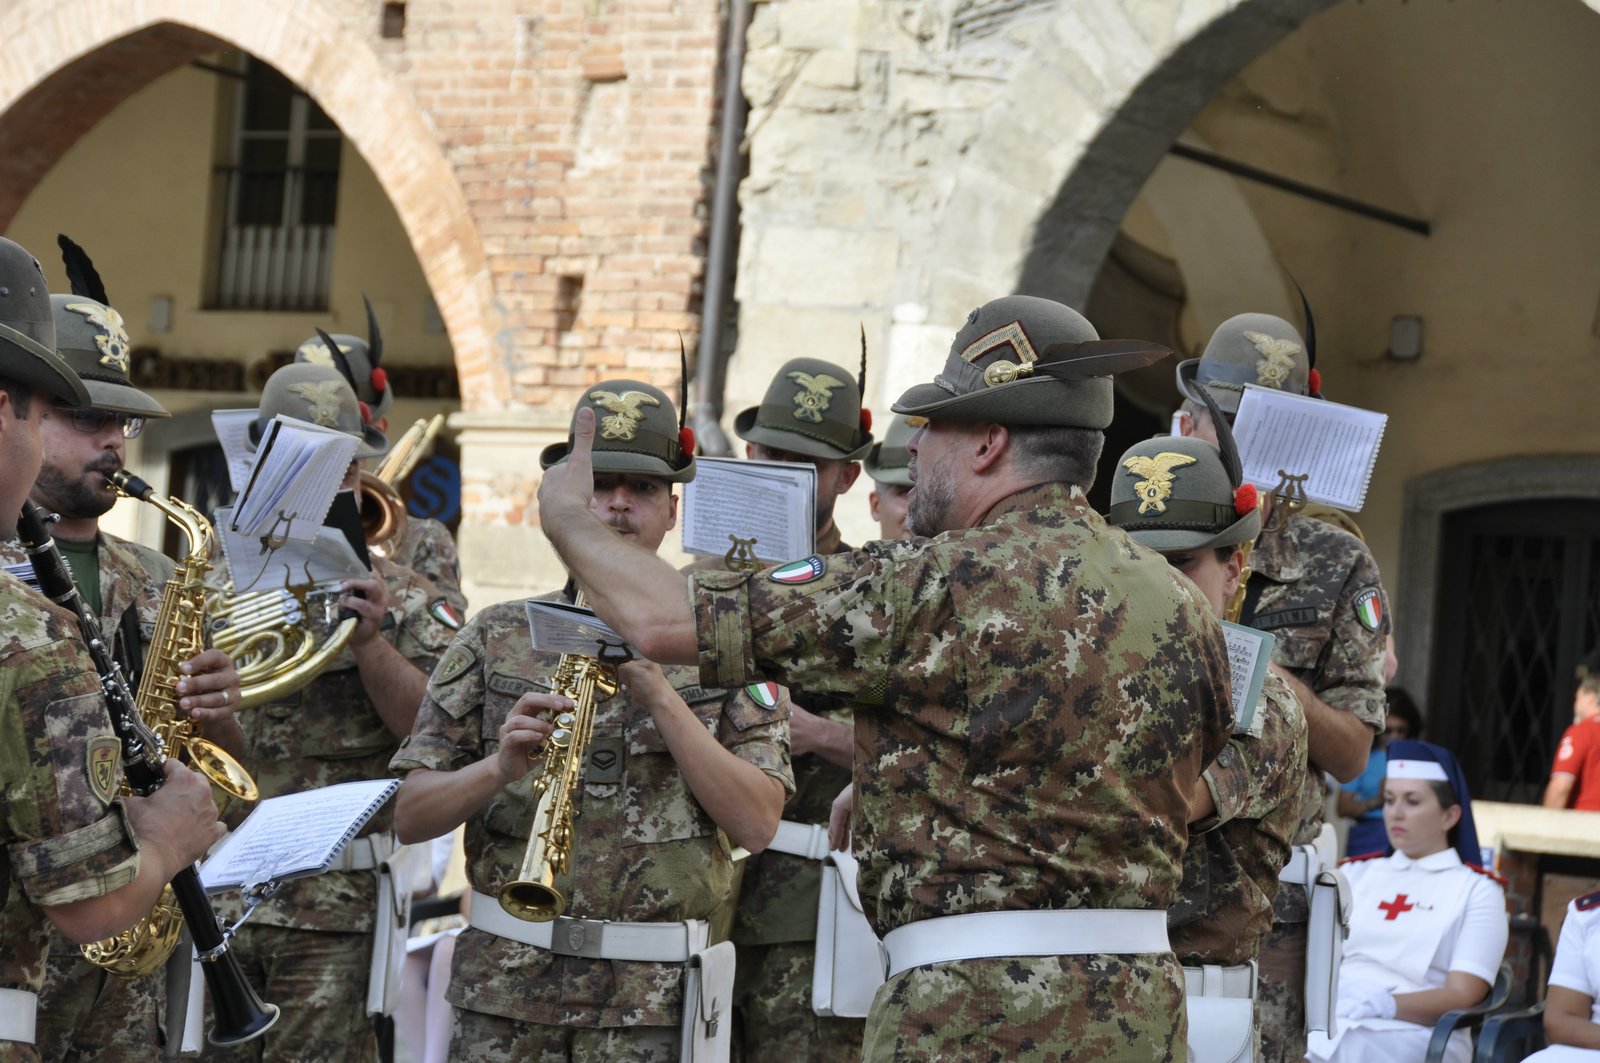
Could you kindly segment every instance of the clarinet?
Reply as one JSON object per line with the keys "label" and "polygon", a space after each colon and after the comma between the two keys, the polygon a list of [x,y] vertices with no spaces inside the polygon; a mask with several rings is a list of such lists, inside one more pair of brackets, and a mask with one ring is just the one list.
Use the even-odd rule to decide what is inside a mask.
{"label": "clarinet", "polygon": [[[49,533],[47,517],[32,501],[24,502],[17,528],[18,536],[33,565],[42,594],[74,614],[101,684],[113,730],[122,746],[126,784],[133,795],[146,796],[163,786],[165,754],[161,741],[139,717],[134,696],[101,633],[100,626],[79,593],[71,573]],[[224,1046],[246,1042],[264,1033],[278,1019],[279,1007],[263,1003],[245,977],[193,865],[179,871],[169,884],[185,918],[212,998],[215,1021],[208,1038],[213,1045]]]}

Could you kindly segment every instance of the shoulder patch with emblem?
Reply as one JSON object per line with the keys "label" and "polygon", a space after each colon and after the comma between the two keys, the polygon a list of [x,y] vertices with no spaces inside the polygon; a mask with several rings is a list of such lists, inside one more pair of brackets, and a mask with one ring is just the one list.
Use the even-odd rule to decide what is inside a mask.
{"label": "shoulder patch with emblem", "polygon": [[428,609],[430,614],[441,623],[452,630],[459,630],[463,622],[460,616],[445,598],[439,597],[430,602]]}
{"label": "shoulder patch with emblem", "polygon": [[91,791],[105,804],[110,804],[115,794],[120,777],[121,753],[121,743],[116,737],[107,735],[98,735],[91,738],[87,745],[86,762],[88,779]]}
{"label": "shoulder patch with emblem", "polygon": [[768,681],[745,686],[746,693],[756,702],[766,708],[775,708],[780,700],[781,692],[778,683]]}
{"label": "shoulder patch with emblem", "polygon": [[799,585],[814,581],[822,576],[826,570],[826,563],[819,555],[813,555],[807,558],[782,565],[769,573],[769,579],[782,584]]}
{"label": "shoulder patch with emblem", "polygon": [[439,685],[449,684],[462,677],[478,663],[477,654],[467,647],[458,642],[451,645],[440,660],[432,676],[432,683]]}
{"label": "shoulder patch with emblem", "polygon": [[1353,603],[1355,614],[1364,627],[1374,631],[1378,630],[1383,620],[1383,606],[1381,593],[1377,587],[1369,587],[1360,591],[1356,596]]}

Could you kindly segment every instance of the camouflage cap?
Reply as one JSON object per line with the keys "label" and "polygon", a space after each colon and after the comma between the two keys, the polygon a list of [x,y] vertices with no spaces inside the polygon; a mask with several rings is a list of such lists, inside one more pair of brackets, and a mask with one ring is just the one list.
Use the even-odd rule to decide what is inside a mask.
{"label": "camouflage cap", "polygon": [[[348,334],[337,333],[328,335],[337,345],[350,366],[354,389],[359,400],[366,403],[374,417],[385,415],[393,405],[393,390],[385,370],[377,366],[369,342]],[[320,335],[304,341],[296,350],[295,362],[317,364],[336,368],[335,360]]]}
{"label": "camouflage cap", "polygon": [[1090,323],[1074,310],[1051,300],[1028,296],[1006,296],[975,309],[957,333],[943,369],[933,382],[912,387],[892,406],[896,413],[957,421],[1103,429],[1111,423],[1113,406],[1112,374],[1149,364],[1171,353],[1169,349],[1143,340],[1101,340]]}
{"label": "camouflage cap", "polygon": [[90,395],[76,374],[56,352],[56,326],[47,285],[38,261],[25,249],[9,239],[0,238],[0,377],[38,390],[73,408],[90,406]]}
{"label": "camouflage cap", "polygon": [[864,461],[865,470],[876,483],[887,486],[909,487],[913,484],[909,474],[910,454],[906,445],[917,429],[912,426],[908,417],[898,414],[893,417],[882,441],[874,444]]}
{"label": "camouflage cap", "polygon": [[[650,384],[633,380],[610,380],[586,389],[574,411],[574,423],[578,409],[594,409],[596,424],[592,461],[596,472],[642,474],[676,483],[692,481],[696,474],[692,433],[680,427],[677,410],[664,392]],[[572,444],[571,431],[566,442],[548,445],[540,455],[541,468],[548,469],[566,459]]]}
{"label": "camouflage cap", "polygon": [[121,315],[114,309],[86,296],[54,294],[49,296],[56,326],[58,354],[82,379],[93,408],[145,417],[167,417],[171,414],[152,397],[132,386],[130,378],[130,345]]}
{"label": "camouflage cap", "polygon": [[1117,474],[1112,483],[1108,522],[1127,531],[1137,543],[1160,552],[1214,548],[1237,545],[1255,540],[1262,526],[1253,487],[1236,488],[1219,448],[1198,437],[1166,436],[1143,441],[1130,448],[1117,460]]}
{"label": "camouflage cap", "polygon": [[380,457],[389,449],[389,443],[384,433],[364,421],[355,395],[346,379],[337,369],[310,363],[291,363],[276,370],[265,384],[258,408],[258,416],[248,432],[249,445],[253,448],[270,422],[278,415],[337,430],[360,440],[355,457],[360,458]]}
{"label": "camouflage cap", "polygon": [[1249,312],[1232,317],[1217,327],[1200,358],[1184,360],[1176,368],[1178,389],[1192,401],[1200,401],[1197,388],[1204,385],[1224,413],[1237,413],[1245,384],[1253,384],[1303,395],[1308,393],[1311,369],[1306,343],[1296,328],[1279,317]]}
{"label": "camouflage cap", "polygon": [[735,433],[746,441],[815,458],[854,460],[864,457],[874,441],[870,431],[870,414],[864,414],[860,386],[855,375],[833,363],[811,357],[787,360],[773,378],[759,406],[745,409],[735,419]]}

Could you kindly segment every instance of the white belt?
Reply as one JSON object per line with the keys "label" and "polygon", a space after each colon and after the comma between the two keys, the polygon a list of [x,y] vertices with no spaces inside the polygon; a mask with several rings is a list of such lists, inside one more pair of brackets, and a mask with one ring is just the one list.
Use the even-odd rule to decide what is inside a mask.
{"label": "white belt", "polygon": [[992,957],[1155,953],[1170,952],[1165,910],[1070,909],[1066,910],[977,912],[922,920],[891,930],[884,938],[889,978],[909,968],[938,963]]}
{"label": "white belt", "polygon": [[392,832],[379,832],[354,839],[348,843],[329,867],[329,871],[349,872],[374,870],[396,851],[396,842]]}
{"label": "white belt", "polygon": [[1309,886],[1314,883],[1317,876],[1323,869],[1324,862],[1314,845],[1307,844],[1293,847],[1289,861],[1282,868],[1279,876],[1280,882],[1305,886]]}
{"label": "white belt", "polygon": [[37,995],[31,991],[0,988],[0,1042],[34,1043],[36,1033]]}
{"label": "white belt", "polygon": [[1241,965],[1224,967],[1217,965],[1187,966],[1183,968],[1187,995],[1194,996],[1253,999],[1255,994],[1256,968],[1254,962]]}
{"label": "white belt", "polygon": [[827,827],[782,820],[773,839],[769,842],[767,849],[821,862],[830,852]]}
{"label": "white belt", "polygon": [[709,924],[703,920],[663,923],[635,923],[563,917],[547,922],[529,922],[511,915],[504,910],[496,897],[473,890],[470,925],[476,929],[562,955],[596,959],[648,962],[685,963],[691,955],[704,949],[709,941]]}

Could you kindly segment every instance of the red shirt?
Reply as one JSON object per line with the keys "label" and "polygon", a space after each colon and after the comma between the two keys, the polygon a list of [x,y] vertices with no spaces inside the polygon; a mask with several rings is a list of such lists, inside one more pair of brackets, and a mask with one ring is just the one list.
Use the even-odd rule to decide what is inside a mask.
{"label": "red shirt", "polygon": [[1571,725],[1563,735],[1552,768],[1552,774],[1563,774],[1575,777],[1576,783],[1568,807],[1580,810],[1600,811],[1600,717],[1593,717],[1589,720]]}

